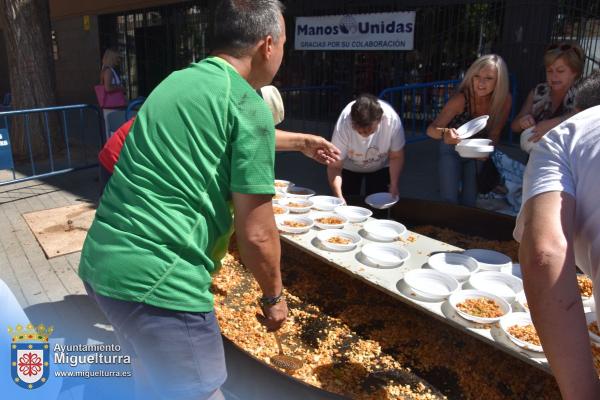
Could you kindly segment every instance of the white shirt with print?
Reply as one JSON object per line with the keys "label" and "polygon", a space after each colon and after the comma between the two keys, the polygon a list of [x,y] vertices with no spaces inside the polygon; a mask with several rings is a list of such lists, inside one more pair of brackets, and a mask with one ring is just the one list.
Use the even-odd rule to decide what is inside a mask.
{"label": "white shirt with print", "polygon": [[405,145],[404,130],[399,116],[388,103],[378,100],[383,110],[383,115],[377,130],[366,139],[352,128],[352,122],[350,114],[354,101],[348,104],[341,113],[337,121],[332,138],[332,143],[340,149],[341,157],[344,161],[343,168],[351,171],[367,173],[376,171],[389,165],[389,151],[400,151]]}
{"label": "white shirt with print", "polygon": [[[600,305],[600,150],[600,105],[577,114],[548,133],[533,149],[524,175],[522,208],[528,200],[537,195],[548,192],[564,192],[574,197],[576,205],[573,246],[576,265],[593,280],[595,302]],[[519,213],[514,233],[515,240],[520,241],[523,233],[524,223],[521,213]],[[600,307],[595,308],[600,321]]]}

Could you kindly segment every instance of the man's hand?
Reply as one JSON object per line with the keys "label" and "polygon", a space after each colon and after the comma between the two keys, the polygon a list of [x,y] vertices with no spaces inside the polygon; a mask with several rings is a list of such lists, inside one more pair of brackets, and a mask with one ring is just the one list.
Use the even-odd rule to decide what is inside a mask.
{"label": "man's hand", "polygon": [[340,160],[340,150],[330,142],[319,136],[310,134],[304,134],[304,145],[301,151],[304,155],[315,160],[316,161],[323,164],[328,165]]}
{"label": "man's hand", "polygon": [[288,314],[288,309],[287,304],[284,298],[282,298],[281,301],[274,305],[261,306],[263,314],[255,314],[259,322],[266,327],[268,332],[272,332],[280,329],[285,322],[287,318]]}
{"label": "man's hand", "polygon": [[390,184],[389,189],[389,193],[394,197],[399,197],[399,190],[398,185],[394,185]]}

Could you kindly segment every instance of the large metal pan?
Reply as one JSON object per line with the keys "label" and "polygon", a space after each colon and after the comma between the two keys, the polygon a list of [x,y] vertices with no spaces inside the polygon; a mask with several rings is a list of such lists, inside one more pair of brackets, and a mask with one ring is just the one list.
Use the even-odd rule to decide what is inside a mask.
{"label": "large metal pan", "polygon": [[[228,379],[223,388],[224,393],[228,399],[250,400],[272,398],[283,398],[291,400],[337,400],[346,398],[307,384],[284,373],[248,353],[228,339],[223,336],[226,354],[228,373]],[[391,218],[403,223],[408,227],[423,225],[432,225],[451,229],[462,233],[479,236],[492,240],[511,240],[515,221],[513,217],[484,210],[425,200],[409,199],[401,199],[390,211]],[[350,204],[365,206],[362,198],[355,197],[347,199]],[[387,218],[387,212],[377,211],[374,216],[381,218]]]}

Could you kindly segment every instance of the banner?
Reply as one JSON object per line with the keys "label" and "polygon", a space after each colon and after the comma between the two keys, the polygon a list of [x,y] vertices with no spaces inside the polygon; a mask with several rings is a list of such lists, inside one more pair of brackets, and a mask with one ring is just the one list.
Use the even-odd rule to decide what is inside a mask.
{"label": "banner", "polygon": [[295,50],[413,50],[414,40],[415,11],[409,12],[378,13],[308,17],[297,17],[295,28]]}

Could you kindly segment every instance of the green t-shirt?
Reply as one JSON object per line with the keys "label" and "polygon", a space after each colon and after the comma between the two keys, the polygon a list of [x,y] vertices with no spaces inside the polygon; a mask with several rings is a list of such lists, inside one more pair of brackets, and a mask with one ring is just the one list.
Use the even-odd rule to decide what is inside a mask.
{"label": "green t-shirt", "polygon": [[183,70],[172,73],[151,94],[143,105],[125,142],[113,174],[106,188],[83,247],[78,274],[99,294],[123,300],[139,302],[173,310],[203,312],[212,310],[211,275],[218,268],[225,253],[232,229],[231,193],[258,194],[273,194],[275,137],[272,115],[264,101],[230,64],[218,57],[210,57]]}

